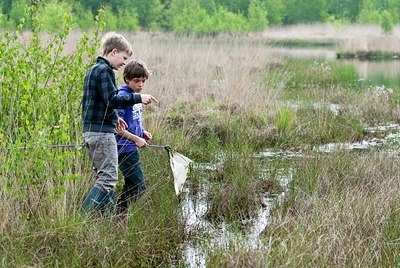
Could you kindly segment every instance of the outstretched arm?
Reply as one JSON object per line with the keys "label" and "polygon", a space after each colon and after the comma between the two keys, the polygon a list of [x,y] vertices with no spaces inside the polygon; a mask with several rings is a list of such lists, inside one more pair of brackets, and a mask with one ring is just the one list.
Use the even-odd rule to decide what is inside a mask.
{"label": "outstretched arm", "polygon": [[147,105],[148,104],[153,103],[151,102],[158,103],[158,101],[154,96],[147,94],[140,94],[141,96],[142,103]]}
{"label": "outstretched arm", "polygon": [[117,94],[118,90],[115,81],[115,77],[113,71],[108,69],[104,69],[98,74],[99,80],[100,78],[99,89],[100,97],[103,99],[105,104],[110,105],[109,109],[110,108],[117,109],[124,109],[135,104],[139,103],[148,104],[153,103],[158,103],[158,100],[154,96],[147,94],[140,94],[136,93],[128,94]]}

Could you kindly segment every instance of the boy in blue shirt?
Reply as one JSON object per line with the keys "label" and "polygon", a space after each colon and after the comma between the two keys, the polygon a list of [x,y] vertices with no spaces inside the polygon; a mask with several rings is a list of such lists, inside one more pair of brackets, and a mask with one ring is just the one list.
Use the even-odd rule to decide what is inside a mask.
{"label": "boy in blue shirt", "polygon": [[[119,167],[124,176],[124,184],[121,195],[117,203],[117,213],[122,215],[127,213],[130,203],[136,200],[140,194],[146,191],[146,185],[139,153],[137,148],[149,146],[148,141],[152,140],[152,134],[143,127],[142,115],[143,113],[142,104],[138,103],[128,108],[118,110],[118,116],[124,120],[127,124],[127,128],[117,132],[116,138],[118,146],[118,153]],[[145,81],[149,78],[150,72],[142,61],[138,60],[132,60],[125,66],[123,77],[126,84],[119,88],[118,94],[122,96],[134,93],[141,93],[143,89]]]}
{"label": "boy in blue shirt", "polygon": [[97,62],[88,71],[84,79],[84,84],[82,100],[82,118],[84,143],[88,154],[92,162],[95,175],[95,181],[94,186],[90,191],[85,200],[82,207],[83,211],[98,211],[102,212],[107,208],[113,208],[114,204],[114,188],[117,183],[118,177],[118,159],[117,146],[114,134],[116,129],[121,130],[127,126],[125,122],[117,116],[115,109],[126,108],[138,103],[149,104],[153,102],[158,102],[153,96],[146,94],[138,94],[134,93],[123,95],[118,95],[114,71],[125,65],[126,61],[132,54],[132,48],[128,41],[121,35],[114,33],[109,33],[102,39],[102,56],[97,57]]}

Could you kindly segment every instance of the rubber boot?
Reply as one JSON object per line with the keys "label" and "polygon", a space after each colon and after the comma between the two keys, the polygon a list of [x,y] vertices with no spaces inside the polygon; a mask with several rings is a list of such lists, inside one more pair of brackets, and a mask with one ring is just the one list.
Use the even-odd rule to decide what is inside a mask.
{"label": "rubber boot", "polygon": [[114,212],[115,202],[115,192],[114,190],[110,190],[108,194],[104,203],[104,205],[101,209],[103,214],[107,212]]}
{"label": "rubber boot", "polygon": [[130,205],[129,194],[128,195],[127,191],[122,191],[121,196],[118,198],[116,207],[116,211],[117,215],[123,216],[127,214],[128,213],[129,203]]}
{"label": "rubber boot", "polygon": [[110,203],[110,194],[102,191],[99,189],[95,187],[93,187],[86,198],[82,206],[82,210],[85,212],[91,212],[98,211],[102,212],[106,206]]}

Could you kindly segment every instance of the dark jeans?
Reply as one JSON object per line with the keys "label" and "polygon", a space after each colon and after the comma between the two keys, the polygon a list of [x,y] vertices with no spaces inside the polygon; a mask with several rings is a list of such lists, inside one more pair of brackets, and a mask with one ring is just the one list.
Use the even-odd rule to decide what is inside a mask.
{"label": "dark jeans", "polygon": [[124,184],[120,198],[118,199],[117,206],[118,212],[125,213],[129,207],[130,203],[138,198],[142,193],[146,191],[146,185],[142,169],[142,165],[139,154],[138,150],[132,152],[126,153],[120,153],[118,157],[119,167],[124,177]]}

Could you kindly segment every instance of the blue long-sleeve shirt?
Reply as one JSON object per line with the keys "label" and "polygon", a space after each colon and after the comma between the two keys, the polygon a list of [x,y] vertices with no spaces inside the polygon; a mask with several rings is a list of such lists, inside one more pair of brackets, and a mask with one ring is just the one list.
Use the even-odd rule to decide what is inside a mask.
{"label": "blue long-sleeve shirt", "polygon": [[[145,131],[142,120],[143,109],[141,102],[125,109],[118,109],[117,111],[120,118],[124,119],[128,126],[126,130],[135,135],[139,137],[143,137],[143,131]],[[117,134],[116,133],[116,138],[118,146],[118,153],[126,153],[131,152],[137,150],[137,147],[134,141],[124,138]],[[133,93],[133,90],[129,86],[125,85],[119,88],[118,95],[128,95]]]}
{"label": "blue long-sleeve shirt", "polygon": [[102,57],[97,57],[97,63],[90,68],[84,79],[84,86],[82,100],[82,114],[83,132],[101,132],[114,133],[117,122],[117,114],[115,109],[124,109],[137,103],[141,103],[141,98],[140,94],[134,94],[118,95],[118,90],[116,84],[113,68],[108,60]]}

